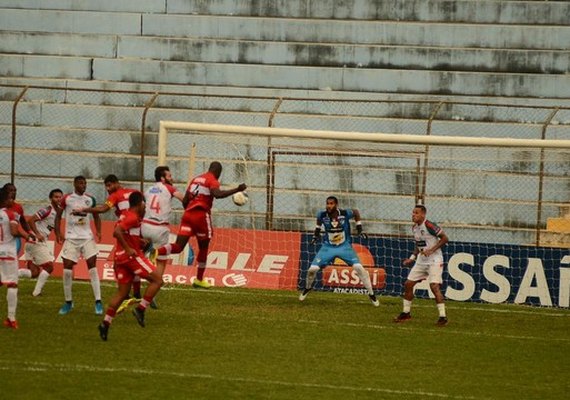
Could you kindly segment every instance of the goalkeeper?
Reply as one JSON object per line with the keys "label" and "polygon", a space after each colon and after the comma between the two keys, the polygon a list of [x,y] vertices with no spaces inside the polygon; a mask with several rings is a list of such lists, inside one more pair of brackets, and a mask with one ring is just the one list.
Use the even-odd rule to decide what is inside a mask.
{"label": "goalkeeper", "polygon": [[361,237],[366,238],[366,234],[362,230],[360,214],[357,209],[342,209],[338,208],[338,199],[333,196],[329,196],[326,200],[326,209],[322,210],[317,213],[317,222],[312,244],[319,242],[321,238],[321,230],[324,228],[323,244],[313,260],[308,270],[305,288],[299,296],[300,301],[304,300],[312,288],[317,273],[320,269],[332,264],[335,258],[339,258],[354,269],[367,290],[369,298],[374,306],[379,306],[379,302],[373,292],[370,277],[367,271],[365,270],[352,246],[350,223],[350,219],[354,218],[356,222],[357,233]]}

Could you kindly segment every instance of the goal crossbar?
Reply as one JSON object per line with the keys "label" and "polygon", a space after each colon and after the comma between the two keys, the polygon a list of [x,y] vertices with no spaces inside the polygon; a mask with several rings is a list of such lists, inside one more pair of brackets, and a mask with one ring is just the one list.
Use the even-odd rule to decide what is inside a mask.
{"label": "goal crossbar", "polygon": [[570,140],[558,139],[528,139],[506,138],[472,137],[448,136],[428,136],[424,135],[373,133],[314,130],[249,126],[227,125],[172,121],[160,121],[158,144],[158,163],[164,163],[166,159],[166,138],[168,130],[181,130],[233,134],[243,134],[270,137],[282,137],[341,140],[348,141],[390,143],[425,145],[472,146],[483,146],[529,148],[547,148],[570,149]]}

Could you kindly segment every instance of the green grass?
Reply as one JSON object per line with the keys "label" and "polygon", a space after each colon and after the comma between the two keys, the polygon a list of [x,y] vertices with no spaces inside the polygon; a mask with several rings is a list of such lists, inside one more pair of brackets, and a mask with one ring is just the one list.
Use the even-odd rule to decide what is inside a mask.
{"label": "green grass", "polygon": [[[435,398],[464,399],[566,399],[570,390],[570,310],[544,309],[507,305],[448,303],[449,326],[436,329],[437,311],[432,301],[416,300],[412,312],[414,319],[401,325],[392,323],[392,318],[400,312],[401,300],[396,298],[381,298],[380,308],[372,307],[365,296],[311,293],[303,304],[297,301],[297,293],[239,289],[194,290],[183,286],[163,291],[158,298],[160,309],[147,311],[147,328],[139,327],[130,312],[118,316],[111,328],[108,342],[101,341],[96,330],[101,317],[94,315],[90,285],[74,283],[75,310],[65,317],[56,314],[63,299],[61,281],[49,281],[41,298],[29,296],[34,282],[22,280],[17,314],[21,329],[14,331],[2,327],[0,331],[0,392],[2,398],[35,399],[314,399],[416,399]],[[0,315],[5,316],[5,290],[0,289]],[[111,284],[103,288],[103,297],[108,299],[115,289]]]}

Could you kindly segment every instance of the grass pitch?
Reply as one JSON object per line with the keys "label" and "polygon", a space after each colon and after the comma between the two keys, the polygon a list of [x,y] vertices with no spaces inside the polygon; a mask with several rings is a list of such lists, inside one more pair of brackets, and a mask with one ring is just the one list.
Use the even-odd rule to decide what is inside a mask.
{"label": "grass pitch", "polygon": [[[401,299],[380,297],[381,307],[374,308],[364,296],[312,292],[302,304],[297,299],[297,293],[240,289],[197,290],[186,287],[167,288],[158,295],[159,310],[147,310],[146,328],[140,328],[129,311],[117,317],[110,330],[108,343],[100,340],[97,329],[101,317],[94,315],[92,292],[89,284],[76,282],[74,286],[75,308],[68,316],[58,316],[58,310],[63,301],[61,281],[49,280],[41,298],[30,297],[34,282],[21,280],[18,313],[20,329],[15,331],[0,327],[0,392],[2,398],[31,399],[303,399],[566,399],[570,390],[570,310],[545,309],[516,306],[448,302],[449,326],[436,328],[437,312],[433,301],[416,300],[412,311],[413,319],[403,324],[394,324],[391,319],[401,311]],[[0,315],[5,318],[5,290],[0,289]],[[104,300],[114,294],[114,285],[103,286]]]}

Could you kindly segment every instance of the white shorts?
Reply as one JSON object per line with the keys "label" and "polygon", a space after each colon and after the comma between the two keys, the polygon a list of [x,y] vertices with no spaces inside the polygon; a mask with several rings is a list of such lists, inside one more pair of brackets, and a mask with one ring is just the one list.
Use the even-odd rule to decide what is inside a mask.
{"label": "white shorts", "polygon": [[11,283],[18,284],[18,260],[0,260],[0,281],[5,285]]}
{"label": "white shorts", "polygon": [[35,243],[27,243],[25,249],[26,260],[31,260],[35,265],[39,266],[54,261],[54,256],[52,251],[50,247],[47,242],[39,242]]}
{"label": "white shorts", "polygon": [[61,257],[71,261],[77,263],[81,255],[86,260],[98,254],[97,245],[93,239],[66,239],[63,245],[61,253]]}
{"label": "white shorts", "polygon": [[443,261],[435,261],[428,264],[421,264],[417,263],[413,266],[408,275],[407,279],[411,281],[418,282],[427,279],[429,283],[435,283],[442,284]]}
{"label": "white shorts", "polygon": [[[151,243],[153,248],[157,249],[168,244],[170,235],[170,230],[168,225],[157,225],[145,223],[143,222],[141,225],[141,233],[143,238],[148,239]],[[157,259],[165,260],[169,258],[168,256],[158,256]]]}

